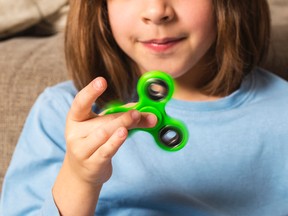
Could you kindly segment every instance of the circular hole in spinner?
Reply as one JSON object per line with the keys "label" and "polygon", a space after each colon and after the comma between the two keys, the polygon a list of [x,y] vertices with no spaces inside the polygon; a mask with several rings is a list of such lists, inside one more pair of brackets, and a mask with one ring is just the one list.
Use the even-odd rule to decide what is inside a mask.
{"label": "circular hole in spinner", "polygon": [[177,128],[170,126],[166,126],[160,130],[160,132],[159,137],[162,143],[168,147],[171,148],[178,146],[181,143],[182,139],[181,132]]}
{"label": "circular hole in spinner", "polygon": [[154,79],[150,81],[149,80],[148,88],[147,86],[148,96],[151,98],[149,99],[160,101],[158,100],[163,100],[168,94],[168,87],[167,83],[159,79]]}

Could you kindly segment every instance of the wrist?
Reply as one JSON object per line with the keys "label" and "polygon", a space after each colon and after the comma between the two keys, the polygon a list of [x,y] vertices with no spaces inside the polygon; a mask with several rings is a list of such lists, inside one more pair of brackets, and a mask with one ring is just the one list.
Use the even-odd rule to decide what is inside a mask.
{"label": "wrist", "polygon": [[[71,171],[69,167],[64,161],[63,165],[60,171],[53,187],[52,192],[55,204],[57,207],[61,215],[94,215],[95,210],[98,200],[99,195],[103,184],[92,184],[80,178]],[[82,204],[85,203],[85,205]]]}

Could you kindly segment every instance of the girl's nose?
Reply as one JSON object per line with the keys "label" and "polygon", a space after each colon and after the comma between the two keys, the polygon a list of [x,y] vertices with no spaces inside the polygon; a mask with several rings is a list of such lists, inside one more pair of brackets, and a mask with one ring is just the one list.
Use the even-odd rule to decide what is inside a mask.
{"label": "girl's nose", "polygon": [[167,23],[174,19],[175,15],[175,12],[172,5],[168,5],[170,4],[165,1],[161,0],[150,0],[152,1],[148,1],[147,4],[146,8],[143,10],[142,15],[142,20],[143,22],[148,24],[151,23],[156,24],[160,24]]}

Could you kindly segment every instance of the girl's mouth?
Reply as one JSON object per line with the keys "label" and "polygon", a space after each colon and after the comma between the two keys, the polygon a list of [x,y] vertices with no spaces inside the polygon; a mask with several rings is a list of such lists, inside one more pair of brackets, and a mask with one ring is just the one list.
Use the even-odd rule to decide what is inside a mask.
{"label": "girl's mouth", "polygon": [[178,44],[185,39],[182,37],[180,38],[172,38],[154,39],[145,41],[141,41],[142,44],[147,48],[155,52],[163,52],[167,51]]}

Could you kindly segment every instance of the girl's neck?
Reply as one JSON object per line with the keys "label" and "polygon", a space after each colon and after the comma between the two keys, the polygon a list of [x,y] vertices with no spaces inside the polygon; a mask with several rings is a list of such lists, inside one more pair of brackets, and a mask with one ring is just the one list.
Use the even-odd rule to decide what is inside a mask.
{"label": "girl's neck", "polygon": [[207,95],[203,93],[198,89],[189,88],[183,87],[176,83],[176,86],[175,91],[173,95],[173,98],[181,100],[190,101],[212,101],[220,99],[222,97],[216,96]]}
{"label": "girl's neck", "polygon": [[201,63],[201,61],[189,71],[180,77],[175,79],[175,91],[173,97],[176,99],[190,101],[213,101],[218,99],[222,97],[219,96],[207,95],[201,91],[202,87],[206,85],[213,78],[209,69],[202,67],[206,64],[201,64],[203,61],[203,59]]}

